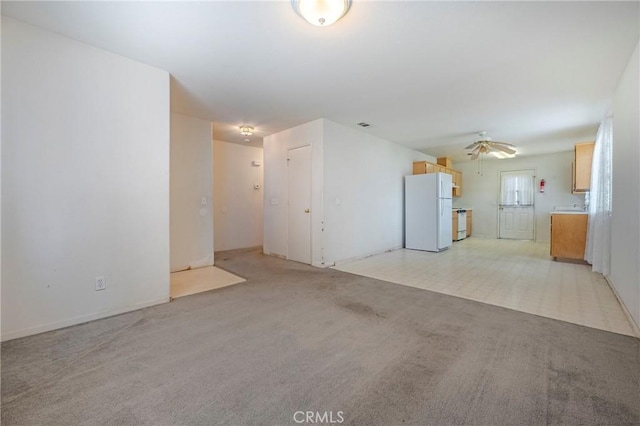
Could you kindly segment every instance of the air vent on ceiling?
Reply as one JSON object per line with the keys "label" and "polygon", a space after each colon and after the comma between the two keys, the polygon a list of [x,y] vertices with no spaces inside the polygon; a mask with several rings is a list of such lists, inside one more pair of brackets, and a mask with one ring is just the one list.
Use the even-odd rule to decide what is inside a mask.
{"label": "air vent on ceiling", "polygon": [[356,124],[362,127],[370,127],[370,124],[369,124],[365,122],[361,122]]}

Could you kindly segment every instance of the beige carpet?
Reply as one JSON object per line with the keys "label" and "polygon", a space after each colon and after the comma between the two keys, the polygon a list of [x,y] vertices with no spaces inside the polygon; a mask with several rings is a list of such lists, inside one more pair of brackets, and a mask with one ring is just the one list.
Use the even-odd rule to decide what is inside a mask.
{"label": "beige carpet", "polygon": [[201,268],[171,273],[171,285],[170,294],[171,298],[177,298],[202,292],[237,284],[246,281],[242,278],[214,266],[210,266]]}
{"label": "beige carpet", "polygon": [[75,425],[153,426],[224,425],[297,425],[302,411],[344,419],[343,425],[496,426],[555,425],[640,425],[638,339],[403,285],[393,284],[329,269],[320,269],[263,255],[257,250],[222,254],[215,259],[219,266],[247,278],[246,282],[102,320],[2,343],[2,426]]}

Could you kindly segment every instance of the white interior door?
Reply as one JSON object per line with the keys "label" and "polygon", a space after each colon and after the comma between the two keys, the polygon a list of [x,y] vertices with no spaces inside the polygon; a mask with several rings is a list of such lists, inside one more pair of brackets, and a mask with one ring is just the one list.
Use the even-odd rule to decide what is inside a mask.
{"label": "white interior door", "polygon": [[288,250],[287,259],[296,261],[311,265],[311,151],[311,145],[288,150]]}
{"label": "white interior door", "polygon": [[534,225],[535,221],[534,206],[534,186],[535,178],[533,169],[518,171],[500,172],[500,179],[499,228],[499,238],[505,239],[534,240]]}

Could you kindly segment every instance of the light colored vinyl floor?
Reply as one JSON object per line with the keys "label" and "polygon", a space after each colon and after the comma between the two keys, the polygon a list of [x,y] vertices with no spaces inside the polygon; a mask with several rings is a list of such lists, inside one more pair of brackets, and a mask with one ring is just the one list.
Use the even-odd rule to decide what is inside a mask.
{"label": "light colored vinyl floor", "polygon": [[176,298],[232,285],[246,281],[245,279],[223,270],[214,266],[205,267],[171,273],[170,294],[171,298]]}
{"label": "light colored vinyl floor", "polygon": [[626,335],[635,336],[633,330],[615,295],[602,275],[591,271],[591,265],[553,261],[549,254],[549,244],[526,241],[470,238],[455,243],[449,249],[439,253],[402,249],[341,264],[333,268],[343,271],[395,283],[424,289],[599,329]]}

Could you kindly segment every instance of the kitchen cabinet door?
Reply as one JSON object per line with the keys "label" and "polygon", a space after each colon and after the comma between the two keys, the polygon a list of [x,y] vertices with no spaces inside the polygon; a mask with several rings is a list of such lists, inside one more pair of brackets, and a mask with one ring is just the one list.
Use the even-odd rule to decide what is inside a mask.
{"label": "kitchen cabinet door", "polygon": [[453,180],[454,183],[453,194],[454,197],[458,197],[462,196],[462,173],[458,171],[454,170],[452,170]]}
{"label": "kitchen cabinet door", "polygon": [[594,142],[588,142],[586,143],[580,143],[575,145],[574,150],[574,161],[572,169],[573,170],[572,181],[572,193],[577,194],[589,191],[590,187],[592,160],[593,158]]}
{"label": "kitchen cabinet door", "polygon": [[413,162],[413,173],[414,175],[419,174],[423,174],[427,173],[427,163],[426,161],[422,161],[420,162]]}
{"label": "kitchen cabinet door", "polygon": [[452,240],[457,242],[458,238],[458,215],[457,211],[453,211],[452,214]]}
{"label": "kitchen cabinet door", "polygon": [[441,157],[437,158],[437,164],[438,164],[447,168],[451,168],[452,166],[452,162],[450,158],[446,157]]}
{"label": "kitchen cabinet door", "polygon": [[467,210],[466,227],[466,237],[470,237],[472,233],[472,210]]}
{"label": "kitchen cabinet door", "polygon": [[550,255],[556,260],[558,257],[563,258],[584,260],[588,222],[588,214],[551,214],[551,236]]}

